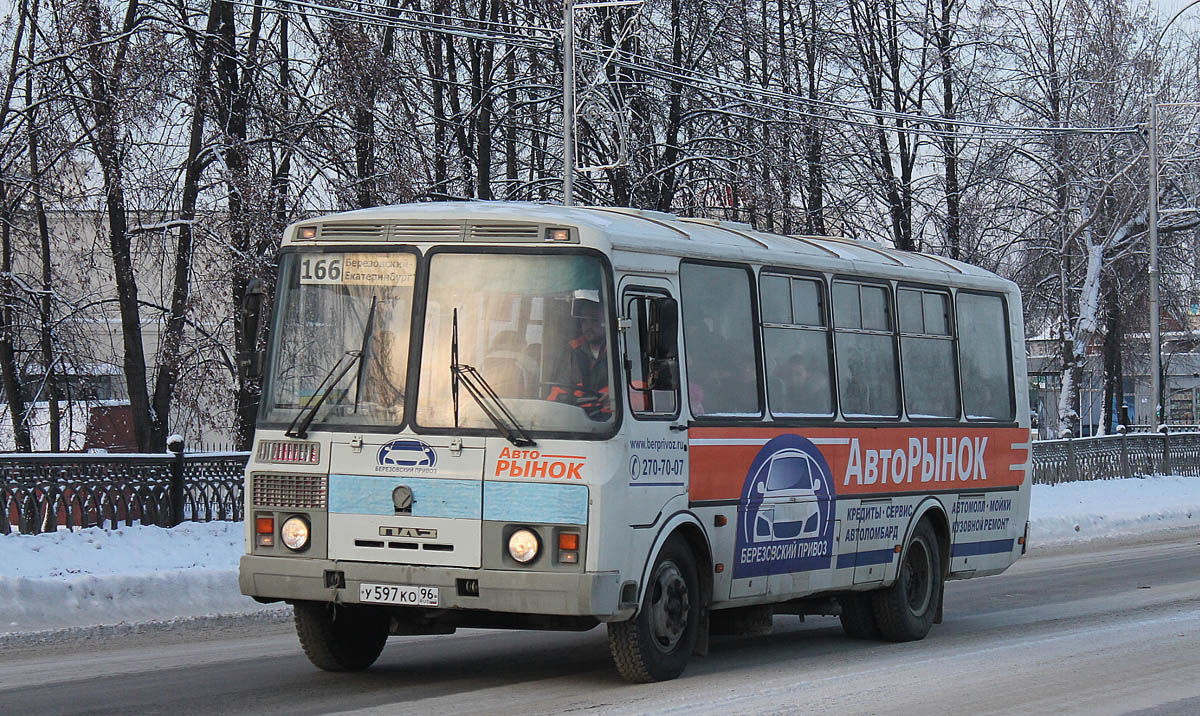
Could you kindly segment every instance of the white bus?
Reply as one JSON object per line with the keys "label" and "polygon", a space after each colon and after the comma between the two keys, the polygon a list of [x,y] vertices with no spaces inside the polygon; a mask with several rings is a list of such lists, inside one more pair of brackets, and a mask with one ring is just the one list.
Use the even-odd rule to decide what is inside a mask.
{"label": "white bus", "polygon": [[247,553],[240,564],[240,589],[258,600],[291,602],[302,645],[314,665],[332,671],[368,668],[390,635],[445,634],[462,627],[586,630],[605,622],[616,667],[630,681],[678,677],[692,653],[707,653],[709,633],[763,631],[779,613],[838,615],[849,636],[900,641],[922,639],[941,615],[944,580],[1001,573],[1024,552],[1030,490],[1028,405],[1020,297],[1014,284],[971,265],[850,240],[772,235],[741,224],[627,209],[474,202],[391,206],[325,216],[288,227],[281,253],[256,441],[246,474]]}

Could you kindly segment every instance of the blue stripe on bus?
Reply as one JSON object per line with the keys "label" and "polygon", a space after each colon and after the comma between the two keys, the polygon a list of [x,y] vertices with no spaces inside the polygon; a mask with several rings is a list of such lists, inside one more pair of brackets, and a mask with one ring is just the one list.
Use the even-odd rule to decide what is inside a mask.
{"label": "blue stripe on bus", "polygon": [[484,502],[483,519],[493,521],[564,524],[586,524],[588,507],[588,488],[583,485],[566,485],[560,484],[488,481],[484,483]]}
{"label": "blue stripe on bus", "polygon": [[974,556],[978,555],[1011,552],[1013,548],[1014,539],[1003,539],[999,540],[959,543],[952,546],[952,557],[969,556]]}
{"label": "blue stripe on bus", "polygon": [[888,549],[871,550],[839,555],[837,561],[837,569],[848,568],[858,566],[867,566],[877,564],[886,564],[891,562],[894,554],[894,548],[886,548]]}
{"label": "blue stripe on bus", "polygon": [[413,494],[412,516],[421,517],[480,519],[482,511],[481,483],[477,480],[380,476],[364,476],[331,474],[329,484],[329,513],[389,515],[396,515],[391,493],[397,486],[404,485],[410,488]]}

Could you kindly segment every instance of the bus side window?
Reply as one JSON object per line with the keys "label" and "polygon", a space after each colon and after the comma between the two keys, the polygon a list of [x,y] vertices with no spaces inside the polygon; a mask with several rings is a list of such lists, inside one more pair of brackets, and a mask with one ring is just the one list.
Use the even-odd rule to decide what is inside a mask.
{"label": "bus side window", "polygon": [[885,285],[836,280],[833,287],[833,300],[839,395],[843,416],[857,418],[895,418],[900,416],[898,369],[895,341],[893,334],[888,289]]}
{"label": "bus side window", "polygon": [[959,291],[957,297],[956,306],[959,331],[959,360],[962,385],[972,387],[962,393],[967,420],[1014,420],[1014,407],[1007,313],[1003,299],[998,296]]}
{"label": "bus side window", "polygon": [[760,287],[763,340],[767,372],[767,387],[770,409],[776,417],[799,417],[830,416],[834,413],[828,328],[826,319],[823,284],[812,279],[765,273],[760,278]]}
{"label": "bus side window", "polygon": [[682,262],[680,269],[682,318],[685,346],[686,374],[691,412],[696,417],[725,416],[746,419],[762,416],[756,329],[752,292],[753,277],[745,267]]}
{"label": "bus side window", "polygon": [[678,314],[675,299],[661,296],[634,296],[627,304],[631,324],[626,333],[626,360],[629,401],[633,413],[643,415],[676,415],[679,400],[678,359],[677,339],[678,331]]}

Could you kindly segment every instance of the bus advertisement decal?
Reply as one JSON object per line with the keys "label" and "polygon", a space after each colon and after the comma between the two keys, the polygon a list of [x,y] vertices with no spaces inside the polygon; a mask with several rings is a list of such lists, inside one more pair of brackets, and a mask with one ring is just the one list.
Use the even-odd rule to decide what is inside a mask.
{"label": "bus advertisement decal", "polygon": [[[860,496],[939,490],[1017,488],[1026,480],[1025,464],[1028,458],[1028,442],[1019,442],[1026,431],[1020,428],[923,428],[906,426],[894,428],[816,428],[804,431],[804,436],[827,463],[838,494]],[[690,498],[694,501],[732,499],[742,494],[741,476],[764,447],[780,436],[794,434],[795,428],[694,428],[691,434]]]}
{"label": "bus advertisement decal", "polygon": [[762,447],[752,461],[743,483],[738,519],[733,579],[829,568],[832,553],[836,496],[832,474],[825,458],[812,441],[794,434],[785,434],[773,438]]}

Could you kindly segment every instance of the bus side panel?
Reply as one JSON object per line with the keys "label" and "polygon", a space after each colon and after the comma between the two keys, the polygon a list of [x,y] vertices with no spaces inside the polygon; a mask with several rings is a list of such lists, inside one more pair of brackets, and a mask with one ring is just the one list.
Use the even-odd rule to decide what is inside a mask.
{"label": "bus side panel", "polygon": [[[1026,480],[1028,432],[1022,428],[952,427],[927,428],[907,425],[893,428],[694,427],[689,434],[692,449],[690,495],[694,509],[720,505],[723,514],[738,512],[731,538],[715,538],[722,550],[714,559],[728,563],[730,592],[716,592],[718,598],[782,597],[855,585],[878,585],[895,577],[896,548],[903,543],[917,504],[926,494],[939,494],[950,513],[956,494],[986,494],[984,523],[969,526],[983,538],[951,536],[953,543],[990,571],[1006,568],[1015,558],[1014,545],[1018,530],[1023,530],[1021,487]],[[983,544],[960,548],[958,542]]]}

